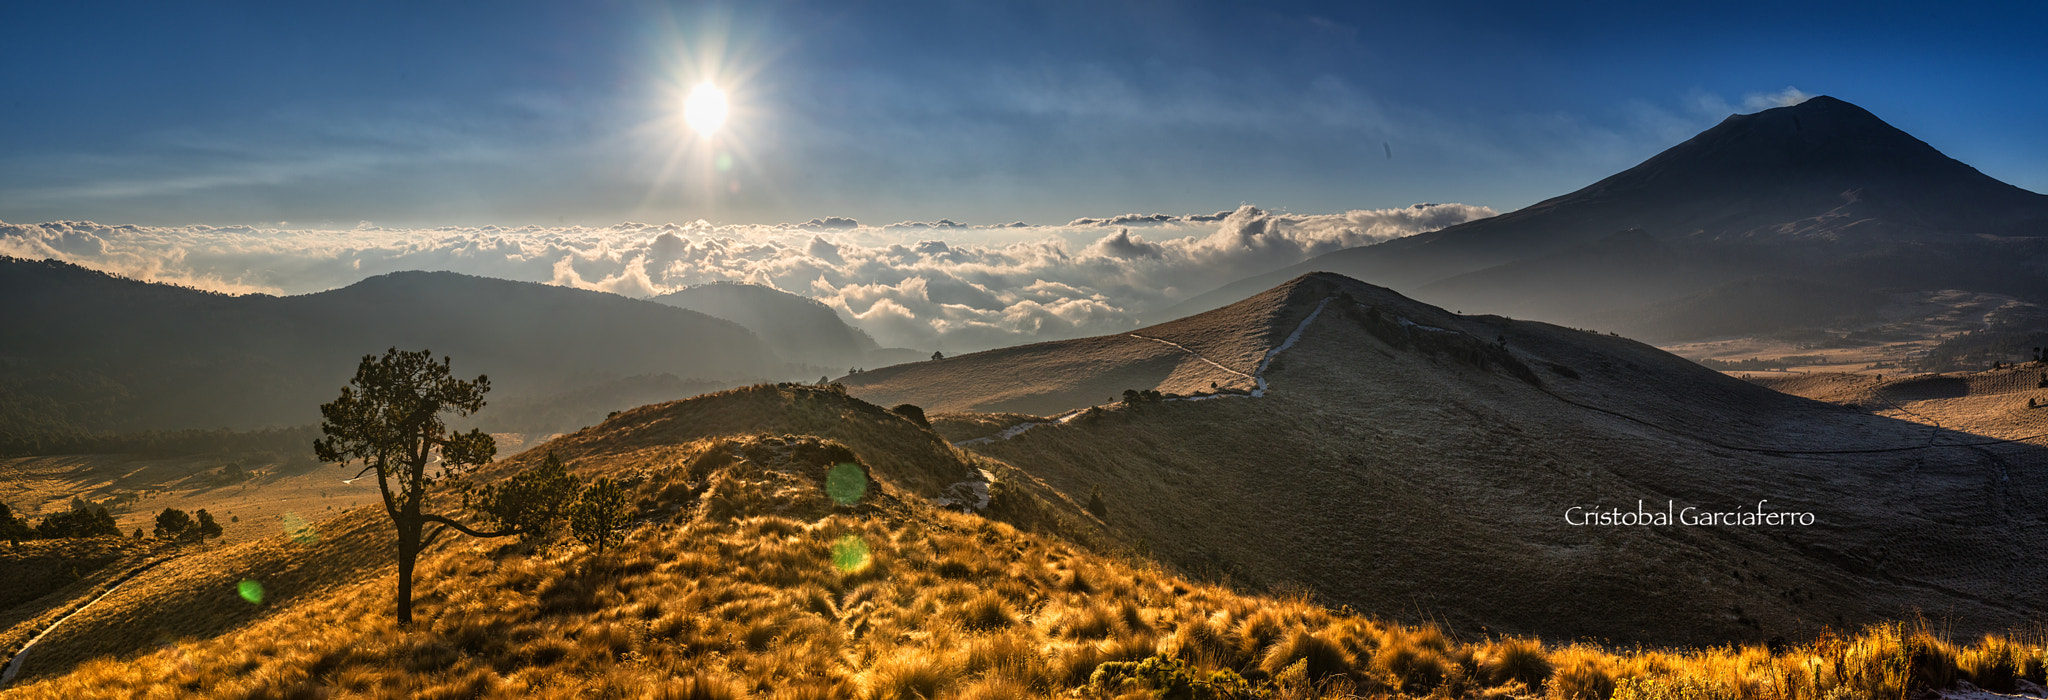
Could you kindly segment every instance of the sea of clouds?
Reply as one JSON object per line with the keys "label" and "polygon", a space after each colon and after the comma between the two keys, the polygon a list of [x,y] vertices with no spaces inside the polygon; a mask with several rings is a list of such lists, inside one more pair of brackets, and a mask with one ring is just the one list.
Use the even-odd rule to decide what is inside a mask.
{"label": "sea of clouds", "polygon": [[1496,214],[1491,208],[1459,204],[1421,204],[1412,207],[1311,215],[1271,212],[1247,205],[1234,211],[1191,215],[1132,215],[1078,219],[1065,224],[969,226],[948,220],[871,225],[836,217],[779,225],[648,224],[627,222],[611,226],[384,228],[366,222],[347,230],[204,226],[152,227],[72,221],[0,225],[0,255],[64,261],[133,278],[233,293],[301,294],[342,287],[375,275],[407,270],[442,270],[647,297],[707,282],[747,282],[812,297],[830,306],[886,346],[967,351],[1025,342],[1128,331],[1149,313],[1237,279],[1290,265],[1323,253],[1420,233]]}

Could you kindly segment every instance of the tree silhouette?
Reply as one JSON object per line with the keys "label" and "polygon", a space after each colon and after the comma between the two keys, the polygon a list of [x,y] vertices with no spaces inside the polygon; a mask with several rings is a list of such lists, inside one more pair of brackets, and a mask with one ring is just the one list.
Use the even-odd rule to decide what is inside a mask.
{"label": "tree silhouette", "polygon": [[[321,461],[346,465],[359,459],[364,465],[356,477],[375,472],[384,505],[397,530],[397,622],[408,626],[412,620],[412,576],[419,553],[450,529],[481,538],[520,534],[516,529],[481,532],[445,516],[427,512],[429,494],[437,484],[463,475],[471,468],[489,463],[497,452],[494,439],[478,430],[453,434],[439,418],[444,411],[465,417],[481,409],[490,383],[485,375],[468,382],[452,378],[449,357],[434,363],[430,351],[399,351],[392,347],[383,356],[365,355],[353,379],[336,400],[321,406],[323,436],[313,444]],[[442,526],[426,533],[429,522]]]}
{"label": "tree silhouette", "polygon": [[9,540],[11,546],[18,546],[21,540],[34,538],[35,533],[26,520],[14,515],[6,504],[0,502],[0,537],[4,537]]}
{"label": "tree silhouette", "polygon": [[153,534],[160,539],[177,539],[194,526],[191,516],[183,511],[173,508],[167,508],[155,518],[156,525]]}
{"label": "tree silhouette", "polygon": [[203,543],[206,538],[218,538],[223,535],[223,529],[205,509],[198,509],[196,513],[196,524],[194,529],[197,539]]}
{"label": "tree silhouette", "polygon": [[35,536],[46,539],[65,538],[85,538],[103,536],[121,536],[121,531],[108,510],[103,507],[93,510],[86,507],[74,498],[74,509],[45,517],[35,526]]}

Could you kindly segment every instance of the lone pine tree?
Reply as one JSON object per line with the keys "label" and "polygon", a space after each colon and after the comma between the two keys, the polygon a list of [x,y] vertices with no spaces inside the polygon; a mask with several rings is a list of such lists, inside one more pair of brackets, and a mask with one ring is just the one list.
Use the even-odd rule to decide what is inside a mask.
{"label": "lone pine tree", "polygon": [[[520,534],[518,527],[482,532],[448,517],[428,511],[428,499],[434,487],[491,461],[496,454],[495,440],[478,430],[452,433],[439,417],[443,412],[465,417],[482,409],[489,382],[485,375],[468,382],[452,377],[449,357],[435,363],[429,351],[399,351],[392,347],[384,356],[365,355],[354,377],[336,401],[321,405],[323,437],[313,443],[321,461],[346,465],[359,460],[363,465],[356,477],[375,472],[385,510],[397,528],[397,620],[402,626],[412,622],[412,577],[418,554],[451,529],[476,537],[496,537]],[[429,523],[441,525],[430,533],[425,530]]]}

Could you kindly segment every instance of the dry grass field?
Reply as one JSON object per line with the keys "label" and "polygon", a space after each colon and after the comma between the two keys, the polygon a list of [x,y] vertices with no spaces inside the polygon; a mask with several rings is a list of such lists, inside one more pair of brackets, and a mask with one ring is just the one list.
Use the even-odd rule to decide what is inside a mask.
{"label": "dry grass field", "polygon": [[[985,517],[935,510],[896,479],[958,467],[965,458],[931,434],[824,390],[761,387],[641,409],[549,445],[582,472],[632,475],[643,518],[624,546],[600,555],[578,546],[533,547],[499,541],[457,540],[423,560],[417,624],[401,630],[391,620],[389,573],[378,544],[390,535],[381,515],[360,509],[321,524],[319,541],[267,540],[214,548],[144,580],[103,614],[86,617],[58,648],[40,650],[7,698],[1051,698],[1868,698],[1903,698],[1914,687],[1949,687],[1957,679],[2006,692],[2040,680],[2046,657],[2039,634],[1954,639],[1920,621],[1817,634],[1786,647],[1739,646],[1681,650],[1621,649],[1498,635],[1464,635],[1327,608],[1302,595],[1262,595],[1183,577],[1142,558],[1110,556]],[[798,421],[845,439],[684,427],[685,420],[760,410],[779,402]],[[820,463],[841,454],[840,445],[867,466],[875,487],[856,504],[840,505],[823,494]],[[265,580],[272,597],[254,604],[228,592],[244,577]],[[893,444],[895,456],[866,452],[854,443]]]}

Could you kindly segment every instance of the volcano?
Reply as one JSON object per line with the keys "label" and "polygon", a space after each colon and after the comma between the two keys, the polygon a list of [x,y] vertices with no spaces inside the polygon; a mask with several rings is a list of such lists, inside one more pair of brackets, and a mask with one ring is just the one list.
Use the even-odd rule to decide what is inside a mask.
{"label": "volcano", "polygon": [[[1893,293],[1951,288],[2048,301],[2048,198],[1993,179],[1848,102],[1822,95],[1797,105],[1735,116],[1639,165],[1576,191],[1514,212],[1380,244],[1337,251],[1195,297],[1160,314],[1170,319],[1221,306],[1310,271],[1329,271],[1389,287],[1441,307],[1611,328],[1657,342],[1735,333],[1761,333],[1811,326],[1867,312]],[[1757,303],[1758,289],[1774,291],[1797,312]]]}

